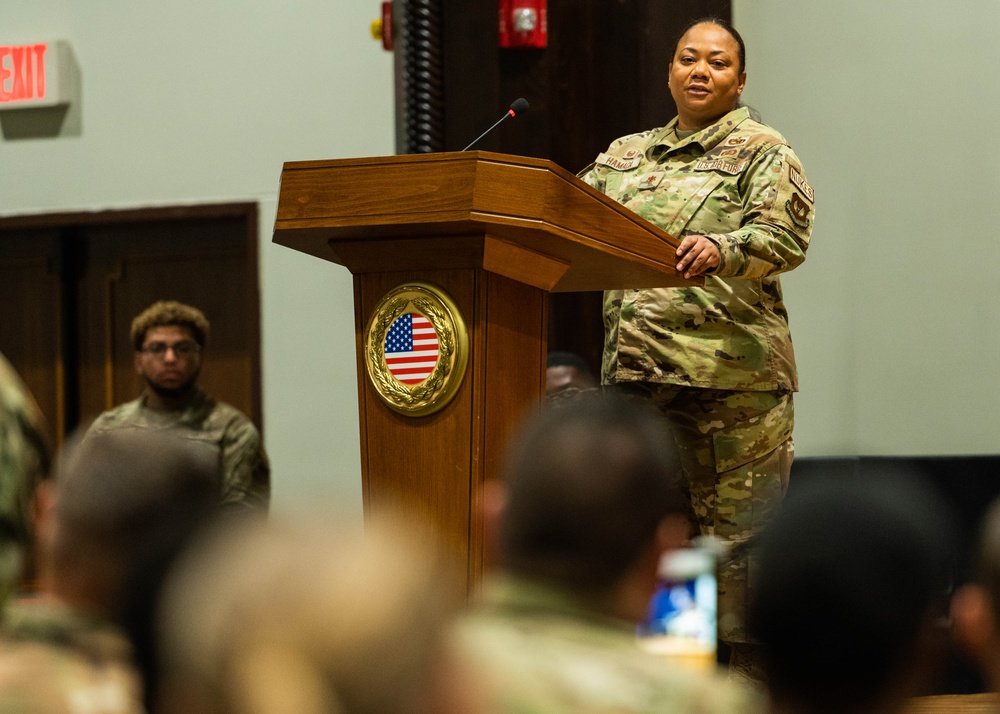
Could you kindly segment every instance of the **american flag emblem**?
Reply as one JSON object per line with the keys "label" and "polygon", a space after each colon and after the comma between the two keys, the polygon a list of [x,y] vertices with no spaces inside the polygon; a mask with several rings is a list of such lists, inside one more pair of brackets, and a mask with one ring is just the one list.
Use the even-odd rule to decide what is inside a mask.
{"label": "american flag emblem", "polygon": [[413,385],[421,383],[431,375],[438,360],[439,352],[439,342],[437,333],[429,320],[419,313],[406,313],[397,318],[392,324],[386,334],[384,345],[384,359],[391,374],[399,381],[405,384]]}

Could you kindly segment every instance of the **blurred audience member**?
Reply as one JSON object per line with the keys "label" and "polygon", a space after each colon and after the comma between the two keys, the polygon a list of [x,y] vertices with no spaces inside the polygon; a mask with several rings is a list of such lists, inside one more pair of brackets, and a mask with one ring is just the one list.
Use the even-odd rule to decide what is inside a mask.
{"label": "blurred audience member", "polygon": [[576,353],[561,351],[548,352],[546,363],[546,396],[566,391],[581,391],[598,387],[597,382],[584,359]]}
{"label": "blurred audience member", "polygon": [[270,470],[258,430],[246,416],[234,407],[212,397],[199,387],[198,380],[210,329],[209,322],[198,308],[173,301],[158,301],[133,319],[130,335],[134,348],[134,368],[146,385],[143,395],[101,414],[91,426],[87,435],[118,430],[160,431],[174,432],[209,452],[216,462],[217,497],[227,506],[267,509],[270,496]]}
{"label": "blurred audience member", "polygon": [[41,510],[39,529],[51,535],[47,592],[38,598],[11,605],[0,645],[0,701],[23,701],[25,711],[60,712],[142,712],[143,674],[156,672],[151,639],[153,613],[163,571],[188,538],[218,510],[214,463],[182,439],[163,433],[123,431],[89,437],[68,451],[57,469],[55,507]]}
{"label": "blurred audience member", "polygon": [[169,714],[403,714],[476,714],[474,687],[445,646],[445,626],[457,606],[456,587],[431,544],[434,539],[410,522],[373,519],[362,532],[349,532],[326,525],[271,522],[224,532],[189,558],[170,580],[162,622],[165,642],[166,685],[160,710]]}
{"label": "blurred audience member", "polygon": [[955,634],[959,644],[979,670],[992,692],[1000,692],[1000,499],[992,504],[983,521],[974,558],[972,580],[958,590],[952,601],[952,617]]}
{"label": "blurred audience member", "polygon": [[909,697],[928,693],[947,647],[945,620],[954,542],[953,523],[935,494],[907,474],[898,474],[896,478],[832,480],[804,483],[795,489],[762,535],[750,567],[755,584],[749,615],[750,631],[764,643],[767,684],[772,697],[772,712],[783,714],[874,714],[901,711]]}
{"label": "blurred audience member", "polygon": [[571,409],[549,408],[525,428],[510,454],[506,469],[506,487],[487,483],[483,496],[487,533],[498,533],[501,572],[486,584],[481,603],[456,627],[456,642],[487,683],[491,711],[523,714],[672,712],[727,713],[753,711],[753,701],[715,674],[683,668],[638,648],[635,625],[644,617],[657,581],[658,564],[664,552],[683,545],[689,532],[685,501],[678,485],[680,466],[672,443],[664,438],[663,418],[643,402],[593,394],[579,397]]}
{"label": "blurred audience member", "polygon": [[35,490],[47,475],[50,467],[50,451],[46,435],[47,429],[39,408],[8,361],[0,353],[0,606],[18,585],[24,575],[34,576],[31,559],[34,537],[32,506]]}

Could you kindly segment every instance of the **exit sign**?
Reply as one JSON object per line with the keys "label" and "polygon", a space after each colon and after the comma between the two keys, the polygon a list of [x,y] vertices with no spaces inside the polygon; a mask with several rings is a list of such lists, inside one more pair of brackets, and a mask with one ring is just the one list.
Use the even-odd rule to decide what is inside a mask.
{"label": "exit sign", "polygon": [[43,107],[69,103],[73,96],[72,87],[71,57],[69,44],[63,41],[16,44],[0,44],[0,109]]}

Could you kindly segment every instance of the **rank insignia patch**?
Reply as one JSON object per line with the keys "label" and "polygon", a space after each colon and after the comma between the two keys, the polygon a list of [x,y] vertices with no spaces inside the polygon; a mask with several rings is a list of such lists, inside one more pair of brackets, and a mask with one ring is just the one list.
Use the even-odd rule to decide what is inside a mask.
{"label": "rank insignia patch", "polygon": [[665,173],[661,171],[648,174],[640,179],[636,187],[641,190],[648,190],[657,187],[661,181]]}

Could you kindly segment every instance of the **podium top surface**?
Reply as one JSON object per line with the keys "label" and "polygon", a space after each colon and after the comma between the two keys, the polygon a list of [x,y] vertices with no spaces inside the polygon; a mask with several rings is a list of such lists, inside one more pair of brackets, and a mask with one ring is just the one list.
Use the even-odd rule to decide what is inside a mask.
{"label": "podium top surface", "polygon": [[290,162],[283,166],[273,242],[346,266],[354,273],[481,267],[554,292],[701,284],[704,279],[684,280],[675,270],[678,240],[589,186],[564,169],[547,160],[478,151]]}

